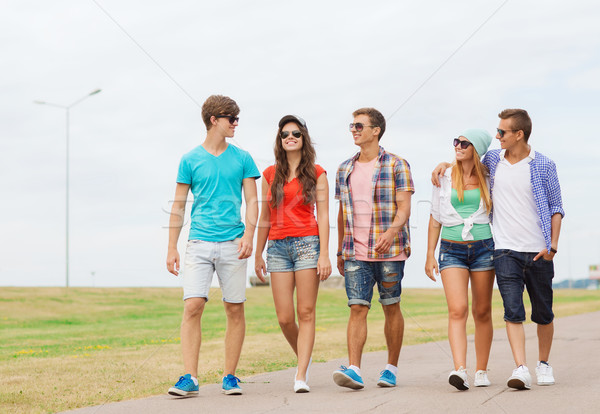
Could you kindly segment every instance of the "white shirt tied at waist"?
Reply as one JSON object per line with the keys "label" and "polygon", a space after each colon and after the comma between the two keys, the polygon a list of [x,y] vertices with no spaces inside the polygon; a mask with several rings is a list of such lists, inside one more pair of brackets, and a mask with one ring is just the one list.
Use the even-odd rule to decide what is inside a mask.
{"label": "white shirt tied at waist", "polygon": [[444,227],[449,227],[463,224],[462,237],[464,241],[474,240],[471,230],[474,224],[489,224],[490,220],[484,202],[483,197],[480,197],[479,209],[468,217],[463,219],[458,213],[451,202],[452,187],[451,168],[448,168],[443,176],[440,177],[440,187],[433,186],[431,214],[434,219]]}

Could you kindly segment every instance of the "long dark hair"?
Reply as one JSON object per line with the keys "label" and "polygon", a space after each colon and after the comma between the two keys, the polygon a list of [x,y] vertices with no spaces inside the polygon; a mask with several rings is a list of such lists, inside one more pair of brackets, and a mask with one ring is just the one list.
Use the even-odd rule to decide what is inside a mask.
{"label": "long dark hair", "polygon": [[282,203],[284,196],[283,186],[287,181],[290,171],[286,152],[283,147],[282,140],[280,135],[284,126],[291,123],[296,124],[302,135],[301,159],[296,172],[297,177],[301,185],[304,199],[304,204],[311,204],[315,202],[316,198],[316,180],[317,182],[315,163],[316,153],[308,131],[306,127],[298,122],[291,120],[279,126],[277,133],[274,146],[275,164],[275,175],[271,187],[271,199],[270,204],[273,209]]}

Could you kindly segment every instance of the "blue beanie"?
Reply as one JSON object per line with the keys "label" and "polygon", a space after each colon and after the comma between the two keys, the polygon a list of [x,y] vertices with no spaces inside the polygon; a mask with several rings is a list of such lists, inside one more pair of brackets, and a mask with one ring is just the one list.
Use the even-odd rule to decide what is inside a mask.
{"label": "blue beanie", "polygon": [[492,137],[486,130],[480,129],[467,129],[459,136],[462,136],[472,143],[476,151],[480,158],[486,153],[492,141]]}

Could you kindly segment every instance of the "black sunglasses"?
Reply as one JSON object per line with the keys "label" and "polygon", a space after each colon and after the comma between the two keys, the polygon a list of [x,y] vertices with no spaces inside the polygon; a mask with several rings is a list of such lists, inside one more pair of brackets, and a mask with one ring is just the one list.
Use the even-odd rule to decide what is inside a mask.
{"label": "black sunglasses", "polygon": [[503,138],[507,130],[508,131],[515,132],[520,130],[509,129],[505,130],[497,128],[497,132],[501,139],[502,138]]}
{"label": "black sunglasses", "polygon": [[[297,130],[293,130],[295,131],[291,131],[291,135],[296,138],[298,138],[302,137],[302,135],[301,131]],[[290,135],[290,131],[282,131],[280,135],[281,139],[285,139]]]}
{"label": "black sunglasses", "polygon": [[230,124],[233,125],[234,123],[239,121],[239,117],[234,116],[232,115],[215,115],[215,118],[228,118]]}
{"label": "black sunglasses", "polygon": [[378,127],[375,125],[365,125],[362,123],[351,123],[349,124],[349,128],[351,131],[354,127],[356,130],[356,131],[361,132],[364,128],[365,127]]}
{"label": "black sunglasses", "polygon": [[461,149],[467,149],[472,143],[468,141],[462,141],[457,138],[454,138],[453,143],[454,147],[456,147],[460,145]]}

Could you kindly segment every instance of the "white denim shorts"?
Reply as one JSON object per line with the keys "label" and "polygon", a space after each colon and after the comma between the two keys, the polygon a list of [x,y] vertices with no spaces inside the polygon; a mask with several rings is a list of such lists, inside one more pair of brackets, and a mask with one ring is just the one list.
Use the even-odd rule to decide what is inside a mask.
{"label": "white denim shorts", "polygon": [[209,292],[214,272],[216,271],[222,292],[222,301],[230,303],[241,303],[245,302],[247,259],[238,259],[239,254],[238,249],[241,238],[236,238],[235,240],[222,242],[210,242],[198,240],[189,240],[187,246],[183,274],[183,300],[195,297],[202,297],[208,301]]}

